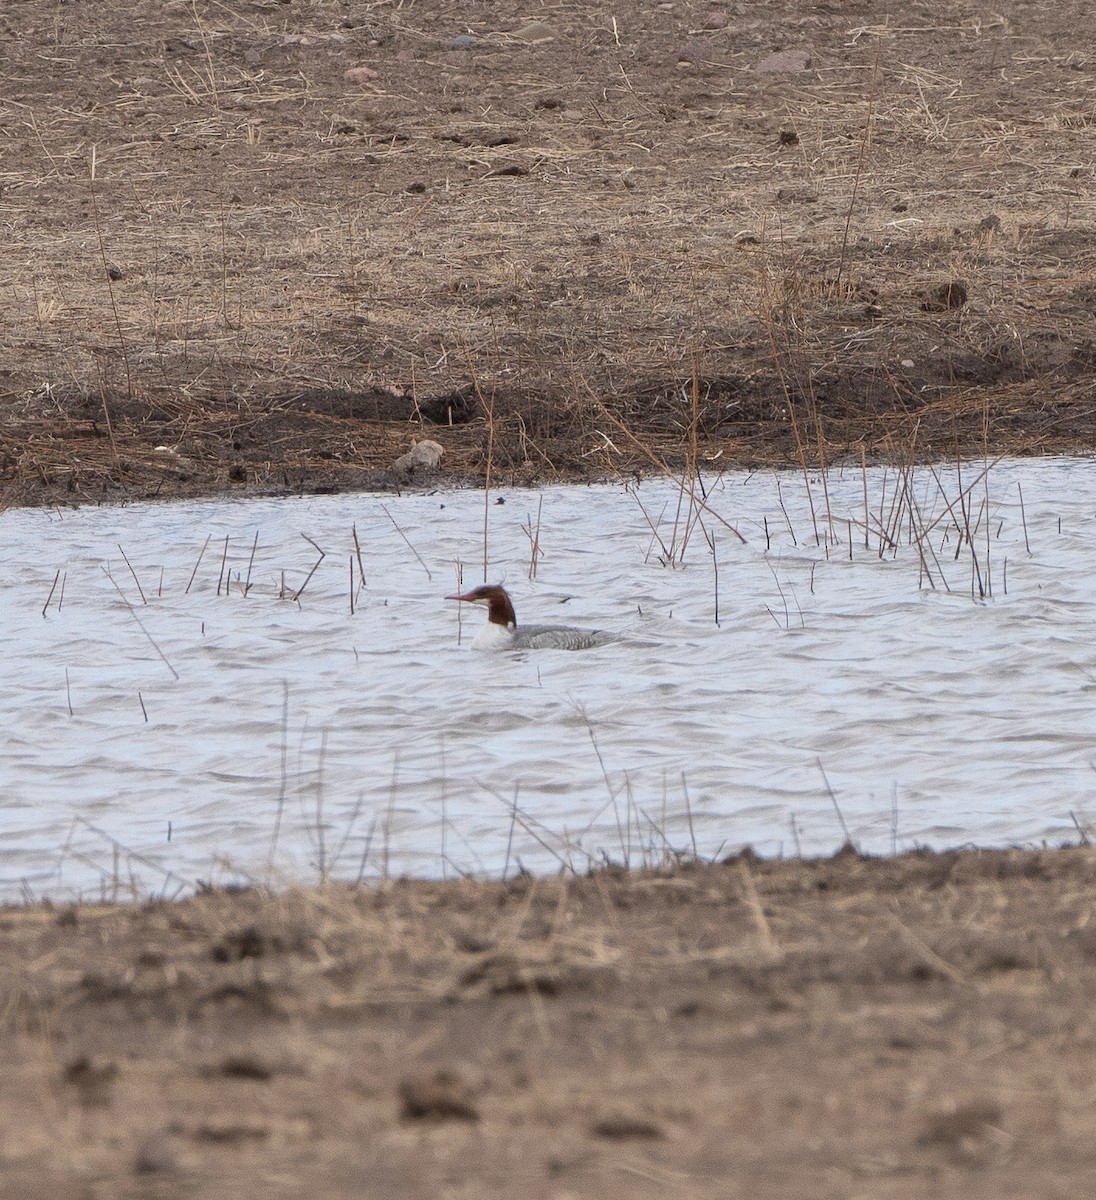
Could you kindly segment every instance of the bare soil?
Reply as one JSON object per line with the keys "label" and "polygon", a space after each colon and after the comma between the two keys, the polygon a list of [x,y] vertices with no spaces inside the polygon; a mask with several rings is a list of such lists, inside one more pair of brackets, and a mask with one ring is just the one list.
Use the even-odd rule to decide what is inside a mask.
{"label": "bare soil", "polygon": [[883,457],[906,460],[990,452],[1040,453],[1096,448],[1096,252],[1092,147],[1096,22],[1090,2],[910,3],[897,12],[882,0],[727,2],[634,0],[618,11],[590,3],[358,2],[354,0],[161,0],[157,2],[8,0],[0,14],[0,199],[4,316],[0,337],[0,477],[8,503],[58,503],[241,491],[330,490],[423,482],[392,467],[417,437],[441,443],[445,479],[522,482],[634,472]]}
{"label": "bare soil", "polygon": [[179,903],[0,910],[4,1069],[0,1076],[0,1193],[22,1199],[142,1197],[541,1197],[950,1198],[1091,1196],[1096,1175],[1093,1123],[1096,1100],[1096,931],[1092,926],[1096,851],[1077,849],[919,854],[869,861],[847,850],[826,861],[759,861],[748,855],[720,864],[490,884],[466,881],[286,892],[210,892]]}

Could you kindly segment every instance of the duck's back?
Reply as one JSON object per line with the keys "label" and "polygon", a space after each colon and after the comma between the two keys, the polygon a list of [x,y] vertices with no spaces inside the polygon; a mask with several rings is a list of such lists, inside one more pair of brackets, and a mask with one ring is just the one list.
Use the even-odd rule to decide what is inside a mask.
{"label": "duck's back", "polygon": [[591,648],[605,644],[614,640],[611,634],[598,630],[590,630],[567,626],[544,625],[517,626],[513,633],[513,647],[524,649],[553,649],[575,650]]}

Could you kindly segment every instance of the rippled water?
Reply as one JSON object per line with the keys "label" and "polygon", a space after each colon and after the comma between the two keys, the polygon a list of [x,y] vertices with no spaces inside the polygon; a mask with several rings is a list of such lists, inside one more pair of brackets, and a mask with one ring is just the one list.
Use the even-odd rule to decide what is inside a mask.
{"label": "rippled water", "polygon": [[916,470],[831,471],[826,478],[740,472],[706,480],[703,507],[692,507],[671,483],[499,492],[488,510],[490,577],[509,586],[521,621],[567,621],[619,631],[621,641],[594,651],[485,655],[468,648],[483,613],[446,602],[461,563],[466,586],[483,578],[484,495],[473,491],[397,497],[368,495],[4,513],[5,594],[0,895],[124,895],[185,890],[201,882],[475,872],[656,860],[667,851],[828,852],[850,835],[865,849],[1066,840],[1094,816],[1096,471],[1089,460],[1056,460]]}

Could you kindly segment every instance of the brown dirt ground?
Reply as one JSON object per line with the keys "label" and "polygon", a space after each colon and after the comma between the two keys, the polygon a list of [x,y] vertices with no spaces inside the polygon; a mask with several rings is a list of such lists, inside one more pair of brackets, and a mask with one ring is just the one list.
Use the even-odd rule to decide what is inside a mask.
{"label": "brown dirt ground", "polygon": [[727,863],[493,884],[462,882],[288,892],[210,892],[176,903],[0,910],[4,1070],[0,1075],[0,1192],[8,1198],[235,1197],[708,1197],[910,1200],[1088,1197],[1096,1184],[1096,927],[1092,927],[1096,850],[919,853],[868,861],[847,850],[826,861],[759,861],[747,855]]}
{"label": "brown dirt ground", "polygon": [[998,449],[1031,453],[1096,448],[1096,183],[1092,155],[1096,22],[1089,0],[999,4],[802,0],[635,0],[617,10],[588,2],[500,3],[328,0],[7,1],[0,16],[0,200],[4,318],[0,336],[0,477],[9,503],[90,501],[217,492],[335,489],[400,484],[390,466],[417,436],[442,443],[446,478],[515,481],[610,476],[620,471],[877,457],[912,459]]}

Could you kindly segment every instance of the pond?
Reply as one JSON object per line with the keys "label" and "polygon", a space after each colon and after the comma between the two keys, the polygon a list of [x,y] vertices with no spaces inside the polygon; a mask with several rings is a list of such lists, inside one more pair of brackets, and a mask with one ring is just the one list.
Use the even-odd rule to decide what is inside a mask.
{"label": "pond", "polygon": [[[731,853],[748,844],[761,854],[826,854],[850,839],[863,850],[1073,841],[1094,814],[1096,470],[1083,458],[908,468],[850,467],[819,474],[714,472],[686,491],[668,479],[588,487],[216,501],[54,511],[9,509],[0,519],[9,562],[5,592],[0,899],[174,895],[207,884],[543,871]],[[481,581],[507,586],[520,619],[610,629],[619,639],[593,650],[482,654],[469,647],[485,613],[443,598]]]}

